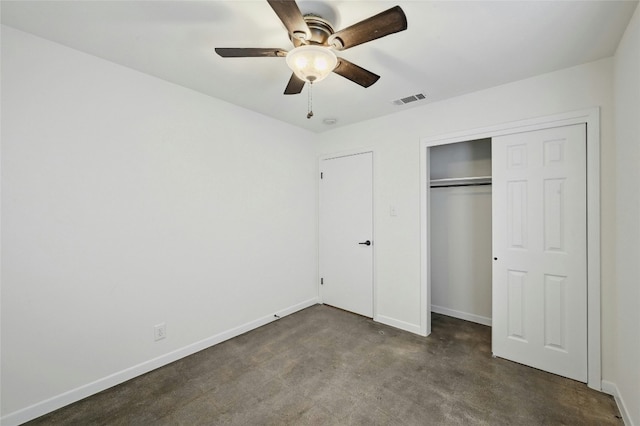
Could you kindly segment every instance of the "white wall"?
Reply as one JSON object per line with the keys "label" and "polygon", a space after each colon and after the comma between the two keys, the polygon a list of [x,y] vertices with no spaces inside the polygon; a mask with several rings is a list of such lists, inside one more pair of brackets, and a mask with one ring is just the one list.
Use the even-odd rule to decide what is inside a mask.
{"label": "white wall", "polygon": [[[109,382],[127,376],[127,369],[142,370],[176,350],[201,346],[214,336],[271,320],[275,312],[289,312],[317,301],[316,180],[315,135],[223,102],[3,26],[2,31],[2,378],[2,414],[7,425]],[[166,321],[168,338],[153,342],[153,325]]]}
{"label": "white wall", "polygon": [[614,381],[618,389],[619,397],[627,412],[627,424],[640,426],[640,193],[639,189],[640,183],[640,8],[636,8],[635,13],[616,52],[615,59],[615,76],[614,80],[616,117],[615,123],[617,159],[616,240],[616,262],[615,363],[616,368]]}
{"label": "white wall", "polygon": [[[430,103],[393,115],[323,133],[319,146],[320,153],[325,154],[364,147],[374,149],[376,157],[374,202],[376,242],[375,270],[377,290],[376,314],[415,329],[420,327],[420,196],[419,143],[420,139],[509,122],[597,106],[601,106],[601,182],[602,280],[603,374],[605,378],[612,378],[616,359],[612,346],[616,311],[614,290],[615,276],[615,151],[613,135],[613,95],[612,91],[613,59],[606,59],[434,103]],[[389,217],[390,204],[397,206],[397,216]]]}
{"label": "white wall", "polygon": [[492,193],[490,186],[468,187],[432,188],[430,198],[431,232],[430,236],[431,252],[431,311],[491,326],[492,310]]}
{"label": "white wall", "polygon": [[430,174],[430,179],[439,179],[472,177],[491,176],[492,170],[491,143],[491,139],[485,139],[440,145],[429,148],[430,162],[429,166]]}

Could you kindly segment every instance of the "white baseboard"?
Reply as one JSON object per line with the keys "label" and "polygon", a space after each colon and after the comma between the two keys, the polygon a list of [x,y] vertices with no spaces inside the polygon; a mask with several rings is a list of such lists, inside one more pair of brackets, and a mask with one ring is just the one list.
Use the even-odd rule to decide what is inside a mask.
{"label": "white baseboard", "polygon": [[381,315],[376,315],[373,319],[378,322],[387,325],[410,332],[416,334],[422,335],[420,325],[418,325],[406,322],[389,317]]}
{"label": "white baseboard", "polygon": [[436,313],[445,315],[480,324],[490,326],[492,325],[492,319],[490,318],[468,313],[455,310],[435,305],[431,305],[431,311]]}
{"label": "white baseboard", "polygon": [[[210,347],[279,319],[271,314],[181,348],[134,366],[69,391],[25,408],[8,414],[0,418],[0,424],[4,426],[16,426],[56,410],[141,375]],[[276,312],[274,314],[281,318],[318,303],[320,299],[316,297]]]}
{"label": "white baseboard", "polygon": [[604,380],[602,380],[602,392],[606,393],[614,397],[616,403],[621,414],[625,426],[635,426],[632,420],[622,397],[615,383]]}

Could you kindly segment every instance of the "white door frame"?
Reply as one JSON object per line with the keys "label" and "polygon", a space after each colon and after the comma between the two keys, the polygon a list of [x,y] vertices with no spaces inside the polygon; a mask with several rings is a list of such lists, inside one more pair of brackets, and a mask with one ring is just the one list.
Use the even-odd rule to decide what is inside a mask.
{"label": "white door frame", "polygon": [[575,111],[502,124],[420,139],[420,200],[421,244],[421,334],[426,336],[431,333],[431,300],[430,263],[430,225],[429,221],[430,193],[428,182],[430,174],[429,165],[429,148],[434,146],[493,137],[583,123],[587,125],[587,255],[587,327],[588,387],[598,390],[602,390],[601,363],[601,274],[600,239],[600,111],[598,107]]}
{"label": "white door frame", "polygon": [[[377,296],[376,273],[376,217],[375,213],[376,209],[376,195],[375,191],[376,185],[375,175],[376,165],[376,155],[373,149],[362,148],[360,149],[348,150],[320,156],[318,159],[317,188],[317,233],[317,241],[320,242],[320,202],[321,184],[320,173],[322,169],[322,162],[326,160],[368,153],[372,154],[372,183],[373,187],[372,196],[372,240],[372,263],[373,309],[373,319],[377,321]],[[322,293],[321,277],[322,271],[318,269],[318,276],[317,280],[318,286],[318,298],[320,302],[324,304]],[[317,250],[318,262],[320,266],[320,252],[319,245]]]}

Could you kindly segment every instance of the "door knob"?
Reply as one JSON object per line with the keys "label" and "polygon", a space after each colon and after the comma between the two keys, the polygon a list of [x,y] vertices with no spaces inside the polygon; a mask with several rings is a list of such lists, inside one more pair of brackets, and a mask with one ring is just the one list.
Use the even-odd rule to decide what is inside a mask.
{"label": "door knob", "polygon": [[371,245],[371,241],[370,240],[366,240],[368,241],[357,243],[361,245],[365,245],[369,246]]}

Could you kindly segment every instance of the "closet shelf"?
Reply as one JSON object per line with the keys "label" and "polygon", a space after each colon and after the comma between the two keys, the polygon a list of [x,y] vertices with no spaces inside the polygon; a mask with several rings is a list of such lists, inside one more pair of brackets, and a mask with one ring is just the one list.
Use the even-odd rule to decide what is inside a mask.
{"label": "closet shelf", "polygon": [[492,179],[491,176],[481,176],[477,177],[469,177],[453,178],[431,179],[430,182],[430,187],[433,188],[444,187],[467,186],[492,185],[491,184]]}

